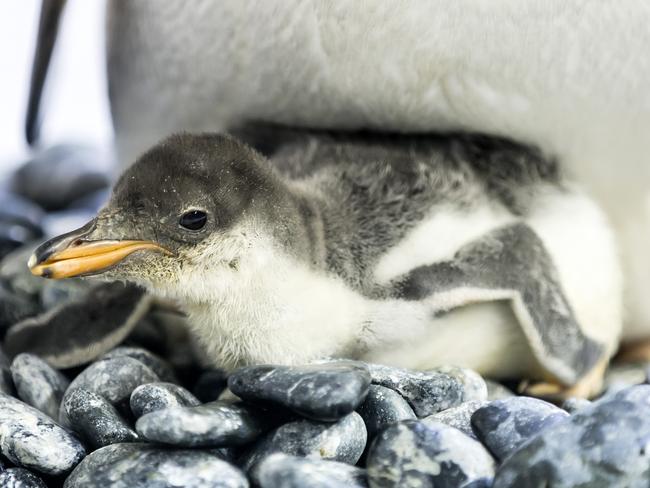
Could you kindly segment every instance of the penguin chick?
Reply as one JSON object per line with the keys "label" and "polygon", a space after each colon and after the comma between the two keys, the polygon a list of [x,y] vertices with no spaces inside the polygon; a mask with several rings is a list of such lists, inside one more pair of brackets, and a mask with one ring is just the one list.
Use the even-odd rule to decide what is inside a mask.
{"label": "penguin chick", "polygon": [[28,263],[34,274],[50,278],[97,275],[139,283],[158,296],[174,299],[188,313],[192,325],[214,362],[227,368],[253,363],[302,363],[323,357],[346,356],[416,368],[429,368],[443,364],[459,364],[492,376],[542,378],[568,387],[588,377],[591,390],[613,350],[621,327],[620,278],[612,236],[600,210],[586,197],[562,180],[556,164],[533,149],[495,138],[463,135],[436,136],[346,135],[306,133],[293,137],[269,137],[259,147],[266,151],[267,157],[232,136],[209,134],[171,136],[144,154],[117,182],[109,202],[87,226],[44,243]]}

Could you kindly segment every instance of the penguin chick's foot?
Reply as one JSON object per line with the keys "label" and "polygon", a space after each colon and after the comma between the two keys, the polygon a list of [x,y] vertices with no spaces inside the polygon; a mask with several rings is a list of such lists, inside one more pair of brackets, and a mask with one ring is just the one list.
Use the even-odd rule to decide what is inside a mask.
{"label": "penguin chick's foot", "polygon": [[645,339],[636,341],[624,343],[620,348],[615,358],[616,361],[622,363],[646,363],[650,362],[650,339]]}
{"label": "penguin chick's foot", "polygon": [[518,388],[519,392],[523,394],[548,400],[556,403],[560,403],[565,400],[572,397],[581,398],[592,398],[601,392],[602,388],[604,375],[610,361],[604,359],[575,384],[568,387],[559,383],[550,381],[533,383],[526,381],[522,382]]}

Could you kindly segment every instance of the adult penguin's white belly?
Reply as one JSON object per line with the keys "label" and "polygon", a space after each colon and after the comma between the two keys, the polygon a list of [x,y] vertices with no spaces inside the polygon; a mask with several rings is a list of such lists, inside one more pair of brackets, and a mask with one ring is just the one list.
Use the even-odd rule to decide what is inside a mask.
{"label": "adult penguin's white belly", "polygon": [[611,217],[619,237],[627,281],[627,339],[650,334],[650,256],[650,202],[647,189],[650,182],[650,93],[646,87],[650,76],[650,29],[650,6],[643,0],[627,2],[529,1],[509,0],[493,3],[431,1],[369,2],[354,0],[333,2],[288,0],[261,2],[249,0],[203,1],[136,1],[109,2],[109,71],[112,107],[121,161],[132,161],[142,150],[172,131],[221,129],[244,120],[257,119],[288,124],[336,128],[378,128],[406,131],[464,129],[495,133],[536,144],[558,155],[568,173],[573,173],[598,198]]}

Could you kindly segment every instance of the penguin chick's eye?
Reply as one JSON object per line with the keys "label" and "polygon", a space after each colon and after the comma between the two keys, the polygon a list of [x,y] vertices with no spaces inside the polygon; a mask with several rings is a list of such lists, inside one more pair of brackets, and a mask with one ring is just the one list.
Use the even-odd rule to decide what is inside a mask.
{"label": "penguin chick's eye", "polygon": [[186,229],[195,231],[200,229],[204,227],[207,221],[207,214],[200,210],[193,210],[185,213],[181,216],[179,221],[180,225]]}

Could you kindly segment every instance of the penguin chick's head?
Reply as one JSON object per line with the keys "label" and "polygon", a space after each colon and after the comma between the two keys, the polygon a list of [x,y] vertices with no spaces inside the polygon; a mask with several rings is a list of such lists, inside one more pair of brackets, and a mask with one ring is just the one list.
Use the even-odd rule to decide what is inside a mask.
{"label": "penguin chick's head", "polygon": [[180,134],[168,138],[147,152],[121,176],[114,188],[110,200],[95,218],[79,229],[52,239],[41,245],[30,258],[29,266],[33,274],[54,279],[77,276],[102,275],[109,279],[123,279],[158,288],[194,281],[207,273],[236,272],[240,262],[259,237],[274,235],[288,243],[291,238],[291,222],[295,201],[263,157],[247,146],[228,136],[212,134]]}

